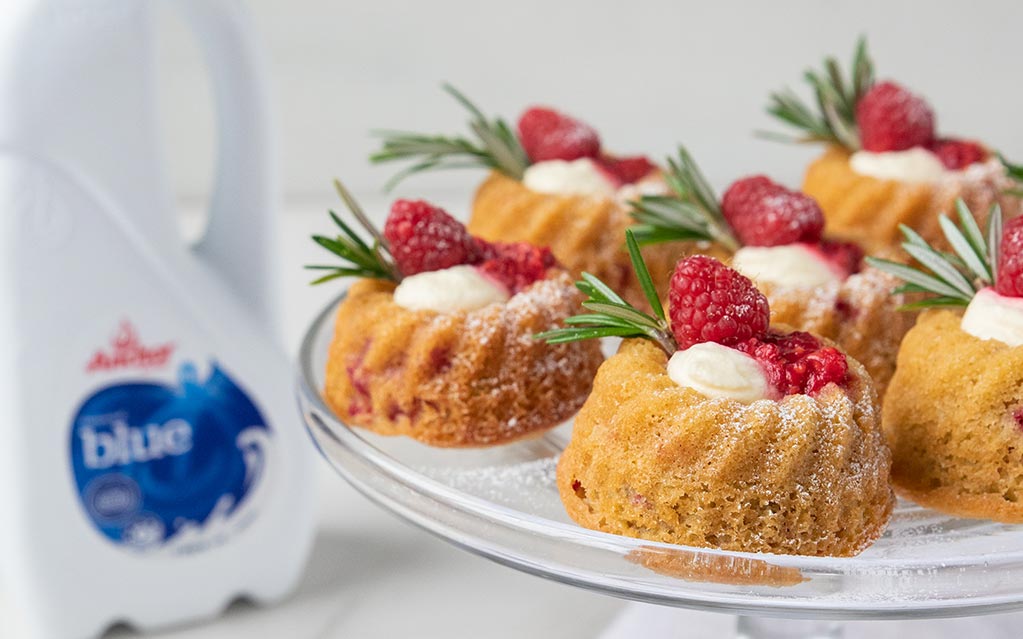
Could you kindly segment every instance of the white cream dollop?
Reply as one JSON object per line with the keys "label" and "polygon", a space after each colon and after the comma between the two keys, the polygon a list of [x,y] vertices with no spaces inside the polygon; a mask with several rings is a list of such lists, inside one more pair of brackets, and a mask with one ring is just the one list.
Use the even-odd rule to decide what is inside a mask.
{"label": "white cream dollop", "polygon": [[404,278],[394,291],[394,300],[398,305],[410,310],[429,310],[441,312],[473,311],[493,303],[501,303],[509,300],[509,292],[500,284],[484,276],[474,266],[460,265],[441,270],[421,273]]}
{"label": "white cream dollop", "polygon": [[856,173],[881,179],[895,180],[905,182],[930,182],[941,178],[947,171],[938,157],[923,147],[915,147],[907,150],[883,152],[856,151],[850,158],[850,166]]}
{"label": "white cream dollop", "polygon": [[983,340],[998,340],[1012,347],[1023,345],[1023,298],[1006,297],[1001,295],[991,288],[984,288],[976,294],[968,306],[961,321],[961,327],[964,332]]}
{"label": "white cream dollop", "polygon": [[731,267],[757,283],[789,288],[814,288],[832,282],[842,280],[842,273],[812,248],[804,244],[793,244],[784,246],[766,247],[742,247],[734,254]]}
{"label": "white cream dollop", "polygon": [[623,204],[639,199],[644,196],[657,196],[670,194],[670,190],[667,184],[659,173],[653,173],[633,183],[621,185],[616,194],[616,199]]}
{"label": "white cream dollop", "polygon": [[590,158],[581,158],[573,161],[553,160],[539,162],[528,167],[523,175],[523,184],[529,189],[536,192],[563,195],[592,195],[606,197],[613,197],[617,190],[614,184],[601,171]]}
{"label": "white cream dollop", "polygon": [[693,345],[687,349],[674,353],[668,362],[667,371],[670,378],[680,386],[691,388],[710,398],[729,398],[745,403],[771,397],[771,387],[759,363],[753,358],[735,349],[715,343],[708,342]]}

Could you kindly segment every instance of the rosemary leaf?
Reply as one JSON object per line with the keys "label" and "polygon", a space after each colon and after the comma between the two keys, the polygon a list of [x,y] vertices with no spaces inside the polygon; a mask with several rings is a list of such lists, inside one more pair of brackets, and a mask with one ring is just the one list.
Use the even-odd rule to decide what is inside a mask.
{"label": "rosemary leaf", "polygon": [[381,148],[370,155],[370,161],[376,163],[410,161],[411,165],[400,171],[388,181],[386,188],[390,189],[406,177],[427,171],[463,168],[486,168],[500,171],[515,179],[520,179],[529,163],[529,159],[510,126],[501,118],[487,118],[478,107],[463,94],[448,83],[441,86],[471,115],[468,125],[470,136],[425,134],[390,130],[375,131],[374,135],[382,139]]}
{"label": "rosemary leaf", "polygon": [[985,261],[986,250],[982,253],[978,253],[971,241],[963,234],[947,216],[941,215],[938,220],[945,237],[967,270],[977,279],[989,282],[992,276]]}
{"label": "rosemary leaf", "polygon": [[997,270],[997,266],[1000,261],[1000,245],[1003,232],[1003,220],[1001,208],[999,204],[993,203],[989,209],[987,225],[987,234],[988,260],[993,276],[991,284],[996,286],[998,277]]}
{"label": "rosemary leaf", "polygon": [[790,89],[786,88],[770,95],[767,112],[784,123],[801,131],[803,135],[789,136],[770,135],[771,139],[801,142],[827,142],[840,145],[852,150],[858,150],[860,146],[859,134],[855,119],[856,105],[873,83],[873,66],[867,51],[865,38],[860,38],[857,43],[850,72],[845,74],[834,57],[824,60],[823,71],[807,70],[803,75],[803,79],[813,92],[815,107],[809,106]]}
{"label": "rosemary leaf", "polygon": [[665,315],[661,301],[648,270],[642,257],[639,246],[633,233],[631,230],[626,230],[626,241],[631,261],[637,266],[636,271],[636,275],[643,290],[646,298],[651,307],[654,312],[661,320],[665,320]]}
{"label": "rosemary leaf", "polygon": [[889,273],[909,283],[915,284],[930,292],[945,296],[961,298],[969,300],[970,296],[965,296],[962,292],[936,277],[918,270],[910,266],[896,262],[867,256],[866,262],[872,266]]}

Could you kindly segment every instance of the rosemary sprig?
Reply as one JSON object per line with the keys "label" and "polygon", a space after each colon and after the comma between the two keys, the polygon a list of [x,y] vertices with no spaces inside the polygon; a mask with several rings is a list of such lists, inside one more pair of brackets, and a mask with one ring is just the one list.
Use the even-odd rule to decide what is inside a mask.
{"label": "rosemary sprig", "polygon": [[860,140],[855,118],[856,105],[874,83],[873,63],[868,53],[866,39],[861,37],[857,43],[848,79],[844,75],[838,62],[834,57],[826,58],[822,71],[811,70],[804,71],[804,79],[814,91],[815,105],[808,105],[793,91],[787,88],[771,94],[767,112],[786,124],[802,131],[801,135],[791,135],[760,131],[761,136],[788,142],[826,142],[835,143],[852,150],[860,149]]}
{"label": "rosemary sprig", "polygon": [[390,253],[387,241],[373,225],[359,205],[339,180],[334,180],[334,186],[343,202],[362,227],[373,237],[370,245],[332,210],[328,211],[330,216],[342,233],[334,237],[314,235],[312,240],[343,260],[343,265],[308,265],[304,268],[328,272],[310,283],[314,285],[349,276],[381,279],[400,282],[402,277]]}
{"label": "rosemary sprig", "polygon": [[464,107],[470,114],[469,126],[472,136],[459,136],[433,135],[402,131],[374,131],[374,135],[382,139],[381,149],[370,156],[370,162],[377,163],[400,161],[414,162],[390,179],[385,188],[389,190],[406,177],[414,174],[431,170],[462,168],[488,168],[497,170],[515,179],[521,179],[529,160],[517,137],[511,128],[502,118],[487,118],[478,107],[451,85],[445,84],[441,87]]}
{"label": "rosemary sprig", "polygon": [[925,299],[904,305],[902,310],[915,310],[933,307],[966,307],[980,289],[995,284],[997,276],[998,249],[1002,233],[1002,212],[997,204],[992,205],[988,217],[986,232],[982,232],[968,206],[960,198],[956,203],[958,226],[943,214],[939,219],[943,234],[953,250],[952,254],[942,252],[929,245],[920,235],[905,225],[900,227],[906,241],[901,246],[921,265],[917,267],[872,257],[865,258],[869,264],[906,282],[894,291],[898,293],[925,293],[931,295]]}
{"label": "rosemary sprig", "polygon": [[1023,197],[1023,165],[1018,164],[1014,164],[1009,161],[1002,155],[998,154],[999,159],[1005,168],[1007,174],[1015,183],[1014,187],[1006,190],[1005,193],[1019,197]]}
{"label": "rosemary sprig", "polygon": [[640,251],[639,244],[632,230],[626,230],[626,243],[635,272],[654,315],[647,314],[633,307],[599,279],[588,273],[583,273],[576,285],[587,297],[582,306],[593,313],[580,314],[567,318],[565,328],[555,329],[535,335],[535,339],[541,339],[552,344],[606,337],[635,337],[648,339],[654,342],[670,356],[678,349],[669,327],[662,305]]}
{"label": "rosemary sprig", "polygon": [[668,158],[665,180],[674,194],[669,196],[644,196],[632,202],[630,214],[637,223],[632,229],[640,246],[675,240],[704,240],[717,243],[731,251],[737,250],[740,244],[721,210],[717,196],[685,147],[679,145],[676,158]]}

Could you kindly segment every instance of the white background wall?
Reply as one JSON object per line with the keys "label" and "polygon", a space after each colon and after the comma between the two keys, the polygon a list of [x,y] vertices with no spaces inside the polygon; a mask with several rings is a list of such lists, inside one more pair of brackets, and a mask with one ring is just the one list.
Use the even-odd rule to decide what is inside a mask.
{"label": "white background wall", "polygon": [[[775,126],[763,112],[769,90],[799,83],[801,71],[831,52],[848,61],[858,33],[868,34],[880,78],[895,78],[931,99],[941,131],[982,139],[1023,160],[1023,98],[1019,39],[1023,2],[897,1],[893,0],[737,2],[530,0],[491,2],[464,0],[399,1],[253,0],[247,1],[266,44],[277,98],[285,192],[290,199],[330,201],[330,178],[340,176],[361,192],[379,187],[394,168],[369,167],[365,157],[375,146],[367,131],[376,126],[428,131],[462,131],[463,113],[437,86],[447,79],[488,110],[514,120],[528,103],[550,103],[582,117],[598,128],[609,148],[661,156],[684,140],[718,187],[743,174],[765,171],[796,186],[812,150],[792,148],[753,138],[751,131]],[[182,26],[165,18],[160,52],[165,71],[167,136],[178,193],[186,199],[204,193],[210,181],[212,120],[199,58]],[[462,173],[411,180],[400,192],[410,194],[437,186],[470,189],[480,176]]]}

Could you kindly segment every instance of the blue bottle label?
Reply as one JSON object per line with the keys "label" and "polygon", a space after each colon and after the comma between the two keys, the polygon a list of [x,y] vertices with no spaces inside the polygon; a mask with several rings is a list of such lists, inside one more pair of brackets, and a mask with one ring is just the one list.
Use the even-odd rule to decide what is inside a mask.
{"label": "blue bottle label", "polygon": [[243,513],[253,514],[247,503],[265,475],[272,430],[251,398],[214,362],[206,379],[199,379],[197,368],[189,362],[179,366],[177,385],[146,382],[117,383],[98,390],[83,402],[73,420],[70,442],[74,479],[86,513],[99,531],[114,543],[140,550],[167,548],[180,552],[196,552],[225,541],[230,535],[248,523]]}

